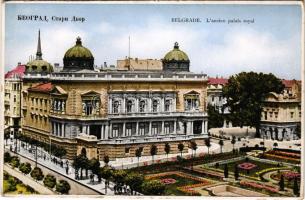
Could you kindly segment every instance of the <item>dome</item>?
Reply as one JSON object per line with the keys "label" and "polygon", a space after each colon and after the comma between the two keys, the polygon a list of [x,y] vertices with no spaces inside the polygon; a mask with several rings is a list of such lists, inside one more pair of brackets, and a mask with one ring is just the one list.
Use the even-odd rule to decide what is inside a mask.
{"label": "dome", "polygon": [[189,61],[189,59],[186,53],[180,50],[179,47],[178,43],[176,42],[175,41],[174,49],[169,52],[165,55],[164,60],[171,61],[173,60],[178,61]]}
{"label": "dome", "polygon": [[36,55],[36,59],[28,62],[25,67],[25,73],[49,73],[53,72],[53,68],[51,64],[46,61],[42,59],[41,42],[40,35],[40,31],[39,29],[38,36],[38,42]]}
{"label": "dome", "polygon": [[189,72],[190,61],[186,53],[180,50],[177,42],[175,42],[174,47],[174,49],[167,53],[162,61],[163,67],[163,71],[172,72]]}
{"label": "dome", "polygon": [[64,63],[64,71],[71,71],[69,70],[76,71],[86,69],[90,70],[94,70],[94,58],[90,50],[85,47],[82,46],[82,42],[80,37],[78,37],[76,41],[76,42],[75,46],[74,46],[66,51],[66,52],[63,59]]}
{"label": "dome", "polygon": [[53,66],[49,63],[47,61],[41,60],[36,60],[38,59],[31,61],[26,64],[26,72],[31,73],[49,73],[53,72]]}
{"label": "dome", "polygon": [[93,58],[93,56],[90,50],[85,47],[82,46],[81,38],[79,37],[78,36],[75,46],[67,50],[64,56],[64,58]]}

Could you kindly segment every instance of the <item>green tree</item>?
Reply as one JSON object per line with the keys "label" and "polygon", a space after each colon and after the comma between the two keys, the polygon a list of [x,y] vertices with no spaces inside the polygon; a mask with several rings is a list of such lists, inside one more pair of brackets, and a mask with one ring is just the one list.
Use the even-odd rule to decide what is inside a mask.
{"label": "green tree", "polygon": [[279,183],[280,191],[284,191],[285,187],[284,177],[282,173],[280,179]]}
{"label": "green tree", "polygon": [[170,152],[171,148],[169,143],[165,143],[164,150],[166,152],[167,156],[167,162],[168,160],[168,155]]}
{"label": "green tree", "polygon": [[182,153],[184,149],[184,144],[183,143],[179,143],[178,146],[178,148],[181,154],[181,159],[182,157]]}
{"label": "green tree", "polygon": [[164,194],[165,189],[165,185],[158,180],[152,180],[148,181],[144,181],[142,185],[142,193],[146,195],[160,195]]}
{"label": "green tree", "polygon": [[273,145],[274,148],[277,148],[278,147],[278,143],[276,141]]}
{"label": "green tree", "polygon": [[294,178],[293,191],[294,195],[297,196],[299,195],[299,190],[298,181],[297,177]]}
{"label": "green tree", "polygon": [[45,186],[52,189],[56,184],[56,178],[52,175],[48,174],[44,179],[43,182]]}
{"label": "green tree", "polygon": [[20,164],[20,160],[19,157],[15,156],[14,156],[12,157],[11,158],[10,163],[13,168],[18,168]]}
{"label": "green tree", "polygon": [[30,173],[32,169],[31,168],[31,164],[27,162],[25,163],[21,163],[19,167],[19,170],[24,174],[29,174]]}
{"label": "green tree", "polygon": [[136,148],[135,155],[137,157],[138,161],[138,168],[139,166],[139,160],[141,156],[142,152],[140,148],[138,148],[137,150]]}
{"label": "green tree", "polygon": [[[95,158],[94,158],[90,160],[89,164],[89,168],[92,172],[92,174],[97,175],[98,175],[98,174],[100,170],[100,164],[99,160],[98,160]],[[94,182],[94,177],[93,180]]]}
{"label": "green tree", "polygon": [[124,178],[125,178],[127,174],[125,170],[117,170],[113,171],[112,175],[114,179],[114,181],[118,184],[123,184],[124,182]]}
{"label": "green tree", "polygon": [[144,176],[142,174],[131,172],[130,174],[129,172],[125,178],[125,183],[129,186],[131,190],[131,194],[132,194],[134,190],[135,191],[141,192],[141,185],[142,185],[144,180]]}
{"label": "green tree", "polygon": [[195,152],[193,156],[194,157],[196,157],[196,151],[198,147],[197,148],[197,143],[195,141],[191,141],[191,147],[192,151],[194,151]]}
{"label": "green tree", "polygon": [[209,149],[211,146],[210,138],[208,138],[204,140],[205,142],[206,147],[207,145],[208,151],[208,155],[209,153]]}
{"label": "green tree", "polygon": [[154,157],[157,153],[157,149],[158,150],[156,145],[152,145],[150,149],[150,155],[151,153],[153,164],[154,162]]}
{"label": "green tree", "polygon": [[38,180],[38,181],[43,179],[44,177],[42,170],[38,167],[35,167],[32,171],[30,175],[32,175],[30,176],[36,180]]}
{"label": "green tree", "polygon": [[281,93],[284,88],[281,80],[276,77],[272,74],[268,74],[251,72],[242,72],[238,74],[231,76],[228,81],[228,84],[224,86],[223,90],[223,94],[227,101],[226,105],[229,109],[230,113],[230,121],[232,121],[234,126],[238,126],[242,127],[246,125],[247,126],[256,127],[256,137],[259,137],[260,124],[262,108],[262,102],[267,96],[270,92]]}
{"label": "green tree", "polygon": [[56,185],[56,191],[62,194],[68,194],[70,189],[71,189],[70,185],[67,181],[63,180],[59,180],[59,181]]}
{"label": "green tree", "polygon": [[237,163],[235,166],[234,174],[235,180],[238,180],[239,178],[239,169]]}
{"label": "green tree", "polygon": [[221,138],[219,141],[220,149],[220,153],[224,152],[223,151],[224,142]]}
{"label": "green tree", "polygon": [[9,152],[5,152],[4,155],[4,160],[5,164],[6,162],[10,162],[11,160],[11,156]]}
{"label": "green tree", "polygon": [[236,143],[236,138],[237,137],[233,136],[231,142],[231,143],[233,146],[233,152],[234,150],[234,146]]}
{"label": "green tree", "polygon": [[208,121],[208,129],[214,128],[218,128],[223,127],[224,117],[222,113],[212,105],[210,104],[209,103],[207,107]]}
{"label": "green tree", "polygon": [[100,172],[101,174],[101,176],[104,180],[105,178],[105,194],[107,194],[107,190],[109,183],[109,179],[112,175],[112,171],[109,167],[105,166],[106,167],[101,168],[101,172]]}
{"label": "green tree", "polygon": [[228,178],[229,173],[228,172],[228,165],[226,163],[224,166],[224,177],[227,178]]}
{"label": "green tree", "polygon": [[108,155],[105,155],[103,159],[103,160],[105,164],[105,166],[107,166],[110,160]]}

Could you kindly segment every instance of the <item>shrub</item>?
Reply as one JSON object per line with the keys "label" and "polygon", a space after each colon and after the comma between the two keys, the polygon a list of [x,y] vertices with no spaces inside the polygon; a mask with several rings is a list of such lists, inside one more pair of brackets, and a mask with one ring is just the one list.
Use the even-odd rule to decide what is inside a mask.
{"label": "shrub", "polygon": [[11,160],[10,163],[13,168],[17,167],[18,168],[20,164],[20,160],[19,157],[15,156],[13,156],[12,158],[11,156]]}
{"label": "shrub", "polygon": [[4,155],[4,160],[5,164],[6,162],[10,162],[11,160],[11,156],[9,152],[5,152]]}
{"label": "shrub", "polygon": [[52,175],[48,174],[44,179],[43,184],[44,182],[44,185],[52,189],[52,187],[53,189],[56,183],[56,178]]}
{"label": "shrub", "polygon": [[31,177],[34,178],[34,179],[39,181],[43,179],[44,177],[42,170],[38,167],[35,167],[32,171],[31,173]]}
{"label": "shrub", "polygon": [[8,191],[16,191],[17,187],[16,189],[17,182],[15,178],[11,176],[8,178],[9,187],[8,185]]}
{"label": "shrub", "polygon": [[32,169],[31,168],[31,164],[27,162],[25,163],[21,163],[19,167],[19,170],[24,174],[29,174],[30,173]]}
{"label": "shrub", "polygon": [[60,180],[56,185],[56,191],[62,194],[68,194],[70,189],[71,189],[71,188],[68,182],[64,180]]}
{"label": "shrub", "polygon": [[143,194],[148,195],[160,195],[164,194],[165,189],[165,185],[158,180],[153,180],[149,181],[144,181],[144,183],[142,185],[142,190]]}

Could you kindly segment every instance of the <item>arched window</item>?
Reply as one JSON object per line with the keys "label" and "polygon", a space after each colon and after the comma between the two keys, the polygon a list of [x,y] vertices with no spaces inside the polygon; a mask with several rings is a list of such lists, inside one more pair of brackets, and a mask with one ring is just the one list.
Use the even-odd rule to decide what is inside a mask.
{"label": "arched window", "polygon": [[165,112],[169,112],[170,110],[171,100],[170,99],[166,99],[165,102],[165,106],[164,104],[165,108]]}
{"label": "arched window", "polygon": [[154,99],[153,101],[153,105],[151,106],[153,106],[152,110],[154,111],[152,112],[158,112],[158,105],[159,103],[157,99]]}
{"label": "arched window", "polygon": [[141,100],[139,104],[139,111],[141,112],[145,112],[146,102],[145,100]]}
{"label": "arched window", "polygon": [[128,100],[127,103],[127,113],[131,113],[133,111],[132,107],[133,109],[133,101],[132,100]]}
{"label": "arched window", "polygon": [[114,102],[113,100],[113,106],[112,104],[113,112],[114,113],[119,113],[120,101],[119,100],[115,100]]}

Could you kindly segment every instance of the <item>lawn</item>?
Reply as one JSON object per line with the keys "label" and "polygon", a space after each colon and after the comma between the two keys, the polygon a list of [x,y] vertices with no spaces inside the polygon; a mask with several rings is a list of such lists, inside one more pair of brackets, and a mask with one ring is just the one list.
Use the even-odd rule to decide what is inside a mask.
{"label": "lawn", "polygon": [[168,173],[163,173],[158,175],[158,174],[151,175],[152,177],[148,179],[155,180],[160,180],[160,181],[164,179],[173,179],[177,182],[169,184],[166,184],[165,193],[164,195],[169,195],[182,196],[191,195],[183,191],[179,190],[179,187],[186,186],[188,186],[196,184],[204,183],[205,181],[191,176],[187,174],[181,173],[176,173],[170,172]]}

